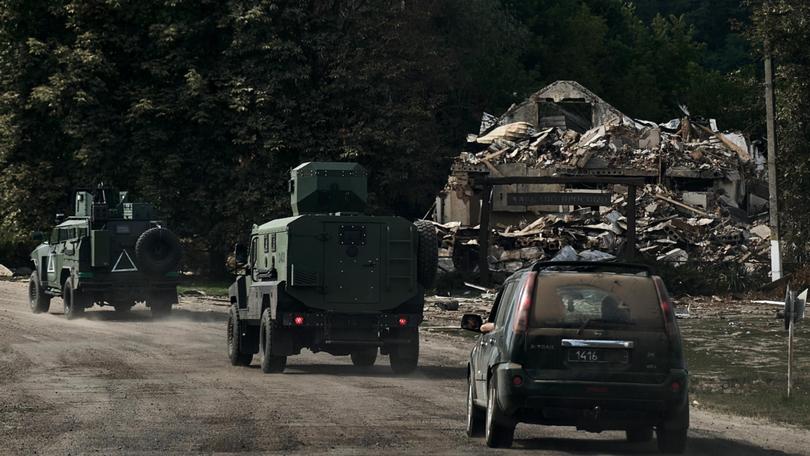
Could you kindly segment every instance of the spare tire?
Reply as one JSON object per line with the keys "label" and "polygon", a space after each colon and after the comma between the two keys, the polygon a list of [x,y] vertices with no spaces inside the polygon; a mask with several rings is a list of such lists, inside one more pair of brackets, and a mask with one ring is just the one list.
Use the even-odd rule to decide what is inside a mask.
{"label": "spare tire", "polygon": [[414,222],[417,232],[418,241],[417,250],[417,279],[420,285],[427,289],[432,288],[436,277],[438,262],[438,240],[435,227],[431,222],[424,220],[418,220]]}
{"label": "spare tire", "polygon": [[154,227],[142,233],[135,243],[135,252],[139,269],[148,274],[157,275],[163,275],[169,272],[177,270],[181,256],[182,250],[179,240],[175,234],[166,228],[160,227]]}

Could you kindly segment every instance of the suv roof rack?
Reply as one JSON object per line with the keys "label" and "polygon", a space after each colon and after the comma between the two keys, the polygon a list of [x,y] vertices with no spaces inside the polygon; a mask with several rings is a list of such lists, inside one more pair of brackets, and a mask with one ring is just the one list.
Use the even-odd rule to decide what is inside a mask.
{"label": "suv roof rack", "polygon": [[653,269],[649,266],[641,264],[605,261],[540,261],[531,266],[531,270],[536,271],[540,271],[547,269],[561,267],[567,270],[581,271],[606,272],[626,272],[637,273],[642,272],[649,276],[653,276]]}

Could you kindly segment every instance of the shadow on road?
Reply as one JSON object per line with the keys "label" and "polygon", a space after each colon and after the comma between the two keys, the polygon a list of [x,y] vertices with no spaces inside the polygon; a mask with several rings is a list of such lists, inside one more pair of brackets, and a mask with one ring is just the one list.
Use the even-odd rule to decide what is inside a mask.
{"label": "shadow on road", "polygon": [[348,357],[343,357],[348,364],[289,364],[283,375],[312,375],[353,376],[389,378],[395,377],[399,378],[456,379],[466,379],[466,368],[453,366],[437,366],[433,365],[419,366],[412,374],[395,374],[383,359],[381,363],[372,367],[358,367],[351,364]]}
{"label": "shadow on road", "polygon": [[[514,448],[536,450],[557,451],[567,454],[605,454],[626,455],[659,454],[655,441],[641,444],[634,444],[621,440],[612,440],[590,439],[586,437],[581,439],[550,438],[544,439],[515,439]],[[794,456],[793,454],[760,448],[746,443],[708,437],[690,437],[685,454],[692,455],[706,455],[713,456],[717,455],[752,456]]]}

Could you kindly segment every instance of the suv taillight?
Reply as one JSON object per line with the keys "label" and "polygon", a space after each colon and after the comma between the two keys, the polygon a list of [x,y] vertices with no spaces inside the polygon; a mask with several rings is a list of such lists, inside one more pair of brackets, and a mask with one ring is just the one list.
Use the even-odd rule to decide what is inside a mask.
{"label": "suv taillight", "polygon": [[659,298],[660,307],[664,321],[665,331],[670,342],[672,342],[675,336],[675,320],[673,304],[664,284],[662,279],[657,276],[653,277],[653,278]]}
{"label": "suv taillight", "polygon": [[514,333],[518,334],[525,333],[528,327],[529,315],[533,304],[534,288],[537,275],[537,272],[528,272],[522,287],[518,303],[517,314],[514,324]]}

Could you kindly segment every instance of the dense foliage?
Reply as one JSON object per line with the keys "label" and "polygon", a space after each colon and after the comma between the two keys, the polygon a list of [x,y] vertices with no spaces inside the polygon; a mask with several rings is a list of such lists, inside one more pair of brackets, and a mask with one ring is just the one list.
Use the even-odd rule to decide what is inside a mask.
{"label": "dense foliage", "polygon": [[[158,204],[176,231],[211,253],[213,268],[218,268],[228,245],[246,233],[251,224],[288,213],[286,186],[289,168],[304,160],[358,160],[371,171],[371,201],[374,211],[418,217],[427,210],[446,175],[447,158],[455,154],[466,132],[476,129],[482,110],[497,112],[555,79],[576,79],[631,115],[659,121],[679,116],[678,104],[688,104],[694,114],[717,117],[723,126],[762,132],[759,64],[743,34],[751,12],[736,1],[508,0],[229,0],[71,0],[0,0],[0,258],[25,258],[29,231],[48,228],[54,213],[68,210],[71,189],[105,181]],[[771,26],[758,19],[760,32]]]}

